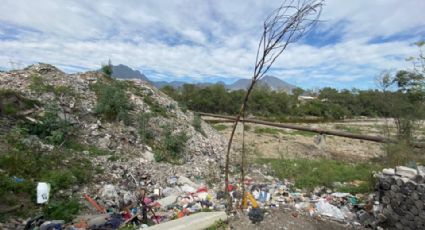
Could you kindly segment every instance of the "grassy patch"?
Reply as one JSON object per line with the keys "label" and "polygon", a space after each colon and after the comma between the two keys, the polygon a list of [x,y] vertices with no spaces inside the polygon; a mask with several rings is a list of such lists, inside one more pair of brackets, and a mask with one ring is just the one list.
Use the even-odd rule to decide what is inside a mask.
{"label": "grassy patch", "polygon": [[212,127],[218,131],[222,131],[228,128],[227,127],[227,126],[223,124],[213,124]]}
{"label": "grassy patch", "polygon": [[[287,178],[295,181],[295,186],[298,188],[303,188],[312,189],[317,186],[332,186],[332,182],[350,182],[354,180],[359,180],[369,182],[371,183],[372,172],[382,169],[380,165],[369,163],[362,163],[354,164],[325,159],[316,160],[300,159],[291,160],[287,159],[282,159],[278,160],[274,159],[259,159],[258,163],[269,163],[278,177],[282,179]],[[365,187],[355,189],[367,190],[373,189],[373,184],[366,184]],[[354,188],[347,187],[346,190],[353,190]]]}
{"label": "grassy patch", "polygon": [[266,127],[258,127],[254,129],[254,133],[259,134],[267,134],[276,135],[283,132],[283,131],[278,129]]}
{"label": "grassy patch", "polygon": [[[0,156],[0,168],[3,170],[0,176],[0,200],[7,200],[6,205],[10,206],[23,203],[26,205],[25,212],[18,210],[7,215],[16,215],[26,217],[33,214],[27,214],[36,211],[36,207],[30,206],[35,203],[35,198],[34,194],[37,181],[42,181],[50,183],[52,187],[51,194],[52,199],[62,203],[58,206],[64,206],[68,210],[73,209],[65,204],[70,199],[56,192],[57,191],[70,188],[74,185],[80,185],[88,182],[91,178],[94,172],[91,162],[87,159],[77,155],[73,150],[62,148],[55,148],[51,151],[47,151],[43,149],[37,140],[33,142],[24,129],[12,129],[8,135],[0,137],[5,139],[6,150]],[[54,217],[63,212],[65,216],[67,211],[52,211]],[[62,219],[67,217],[60,216]]]}
{"label": "grassy patch", "polygon": [[143,99],[144,102],[149,105],[151,112],[151,113],[164,117],[168,117],[167,110],[164,106],[162,106],[158,103],[153,100],[152,97],[148,96],[144,96]]}
{"label": "grassy patch", "polygon": [[335,127],[333,128],[344,131],[351,133],[357,134],[361,134],[362,132],[360,128],[359,127],[349,126],[341,124],[337,124],[333,126]]}
{"label": "grassy patch", "polygon": [[173,129],[171,125],[163,126],[163,137],[162,142],[158,145],[156,150],[154,152],[154,156],[156,161],[165,161],[178,164],[182,162],[185,146],[186,148],[186,143],[189,138],[185,132],[186,131],[181,131],[177,133],[173,133]]}
{"label": "grassy patch", "polygon": [[217,221],[211,226],[205,229],[206,230],[223,230],[228,229],[228,224],[225,222],[221,220]]}
{"label": "grassy patch", "polygon": [[0,115],[13,116],[17,116],[20,111],[22,111],[33,108],[36,105],[41,104],[37,101],[26,98],[20,93],[15,91],[9,90],[0,90]]}
{"label": "grassy patch", "polygon": [[288,134],[293,135],[299,135],[308,137],[312,137],[316,135],[317,135],[317,133],[305,131],[297,130],[295,130],[291,132],[288,132]]}
{"label": "grassy patch", "polygon": [[80,210],[81,206],[78,201],[79,200],[74,199],[70,199],[65,201],[61,200],[53,200],[48,203],[45,207],[43,211],[44,214],[47,219],[58,220],[65,220],[65,222],[70,222]]}

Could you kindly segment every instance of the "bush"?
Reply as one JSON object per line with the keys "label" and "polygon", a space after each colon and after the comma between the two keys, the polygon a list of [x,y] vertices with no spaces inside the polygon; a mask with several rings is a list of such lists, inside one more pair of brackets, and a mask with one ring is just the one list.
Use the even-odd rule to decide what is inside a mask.
{"label": "bush", "polygon": [[50,219],[63,220],[66,222],[70,222],[80,210],[81,206],[78,201],[78,200],[74,199],[70,199],[70,200],[63,201],[53,200],[49,202],[47,206],[43,209],[43,213],[45,216],[45,218]]}
{"label": "bush", "polygon": [[29,89],[38,93],[52,92],[54,91],[54,87],[53,86],[46,83],[45,82],[43,78],[39,75],[32,75],[30,80]]}
{"label": "bush", "polygon": [[203,136],[207,136],[206,135],[203,129],[202,128],[202,123],[201,118],[199,114],[200,113],[195,113],[194,116],[192,124],[194,128],[197,132],[200,132]]}
{"label": "bush", "polygon": [[34,107],[35,105],[39,105],[40,103],[38,101],[29,99],[24,97],[21,93],[10,90],[6,90],[0,89],[0,115],[14,116],[18,116],[18,112],[30,109]]}
{"label": "bush", "polygon": [[165,107],[162,106],[156,102],[149,96],[144,96],[143,101],[147,104],[149,105],[151,113],[162,116],[163,117],[168,117],[167,111]]}
{"label": "bush", "polygon": [[139,126],[139,133],[143,143],[147,144],[149,142],[150,145],[152,140],[153,140],[154,136],[152,132],[149,128],[149,121],[152,115],[153,114],[147,113],[141,113],[138,120]]}
{"label": "bush", "polygon": [[42,174],[42,180],[47,182],[51,184],[52,189],[53,193],[61,189],[65,189],[71,187],[71,184],[72,185],[77,183],[77,179],[71,171],[67,169],[61,169],[57,170],[50,170]]}
{"label": "bush", "polygon": [[183,153],[184,149],[185,151],[186,144],[188,137],[184,131],[177,133],[173,133],[173,128],[168,125],[163,127],[163,139],[161,144],[155,152],[154,156],[156,161],[167,161],[171,163],[179,163],[182,161]]}
{"label": "bush", "polygon": [[97,94],[97,103],[95,109],[96,114],[100,115],[105,119],[111,121],[123,121],[127,126],[130,122],[129,112],[132,108],[129,100],[125,90],[113,81],[114,82],[108,83],[97,83],[94,87]]}
{"label": "bush", "polygon": [[66,141],[68,136],[72,134],[72,127],[70,123],[66,121],[61,119],[58,114],[58,108],[54,106],[47,108],[44,116],[36,123],[29,123],[31,122],[22,123],[22,126],[27,129],[29,134],[33,135],[37,135],[37,136],[51,144],[59,145]]}

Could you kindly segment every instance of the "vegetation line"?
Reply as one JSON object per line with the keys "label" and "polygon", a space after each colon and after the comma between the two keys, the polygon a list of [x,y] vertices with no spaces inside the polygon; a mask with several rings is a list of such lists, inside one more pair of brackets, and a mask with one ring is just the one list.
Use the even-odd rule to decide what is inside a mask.
{"label": "vegetation line", "polygon": [[[277,123],[259,120],[253,119],[241,119],[239,120],[245,122],[265,125],[274,127],[285,128],[304,131],[315,132],[315,133],[331,135],[345,137],[353,139],[357,139],[376,142],[382,143],[386,143],[397,142],[394,140],[378,136],[374,136],[358,134],[348,133],[350,132],[337,131],[320,129],[290,124]],[[227,119],[230,120],[236,120],[236,118],[232,116],[220,115],[208,113],[204,113],[200,112],[199,114],[203,116],[208,116]],[[414,147],[421,148],[425,148],[425,143],[412,143]]]}

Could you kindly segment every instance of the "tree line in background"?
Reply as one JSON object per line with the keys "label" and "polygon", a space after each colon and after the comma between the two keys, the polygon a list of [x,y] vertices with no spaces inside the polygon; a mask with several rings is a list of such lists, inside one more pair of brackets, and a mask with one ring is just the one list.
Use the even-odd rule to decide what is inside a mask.
{"label": "tree line in background", "polygon": [[[250,96],[247,107],[247,113],[255,116],[284,121],[309,117],[314,117],[326,120],[337,120],[359,116],[393,118],[395,122],[399,136],[410,137],[416,124],[425,118],[425,59],[422,48],[425,44],[424,40],[415,43],[419,49],[419,55],[406,59],[413,64],[413,68],[408,70],[400,70],[394,73],[384,72],[378,76],[379,89],[360,90],[356,89],[349,90],[345,89],[339,90],[328,87],[322,88],[316,92],[306,91],[301,88],[294,88],[290,94],[283,91],[274,91],[263,85],[256,85]],[[202,112],[234,115],[238,113],[245,94],[245,90],[230,91],[220,84],[202,87],[191,84],[185,84],[179,90],[166,85],[161,90],[177,101],[181,106],[195,111]],[[300,97],[309,94],[310,98]]]}
{"label": "tree line in background", "polygon": [[[384,91],[376,89],[364,90],[359,90],[355,89],[349,90],[339,90],[328,87],[322,89],[317,92],[309,92],[308,95],[314,97],[304,101],[298,97],[306,93],[303,89],[299,88],[294,89],[291,94],[281,91],[273,91],[263,85],[255,87],[250,97],[247,109],[248,113],[255,116],[273,118],[277,119],[281,118],[296,117],[308,117],[312,116],[325,119],[336,119],[351,118],[356,116],[379,117],[391,117],[395,111],[398,103],[400,111],[406,109],[400,107],[414,107],[417,100],[408,96],[406,92],[394,91]],[[202,112],[235,115],[239,110],[239,106],[245,94],[245,90],[230,91],[225,89],[224,85],[213,85],[205,87],[201,87],[190,84],[185,84],[182,88],[176,89],[166,85],[161,90],[180,103],[180,105],[194,111]],[[399,101],[393,104],[389,103],[388,98],[392,98]]]}

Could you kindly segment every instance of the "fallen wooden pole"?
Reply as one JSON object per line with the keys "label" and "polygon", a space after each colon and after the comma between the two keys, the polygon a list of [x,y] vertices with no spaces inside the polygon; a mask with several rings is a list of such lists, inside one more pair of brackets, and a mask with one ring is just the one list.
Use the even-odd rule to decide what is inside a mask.
{"label": "fallen wooden pole", "polygon": [[[394,140],[383,137],[358,134],[355,134],[347,132],[330,130],[327,130],[296,125],[283,123],[277,123],[259,120],[253,119],[242,119],[242,117],[240,121],[244,121],[250,123],[265,125],[274,127],[292,129],[296,130],[312,132],[316,133],[329,135],[338,136],[354,139],[370,141],[381,143],[392,143],[396,141]],[[212,117],[221,118],[234,121],[236,118],[232,116],[221,115],[206,113],[198,112],[202,116],[208,116]],[[421,143],[415,142],[417,143],[412,143],[414,147],[421,148],[425,148],[425,143]],[[229,121],[223,120],[224,123]]]}

